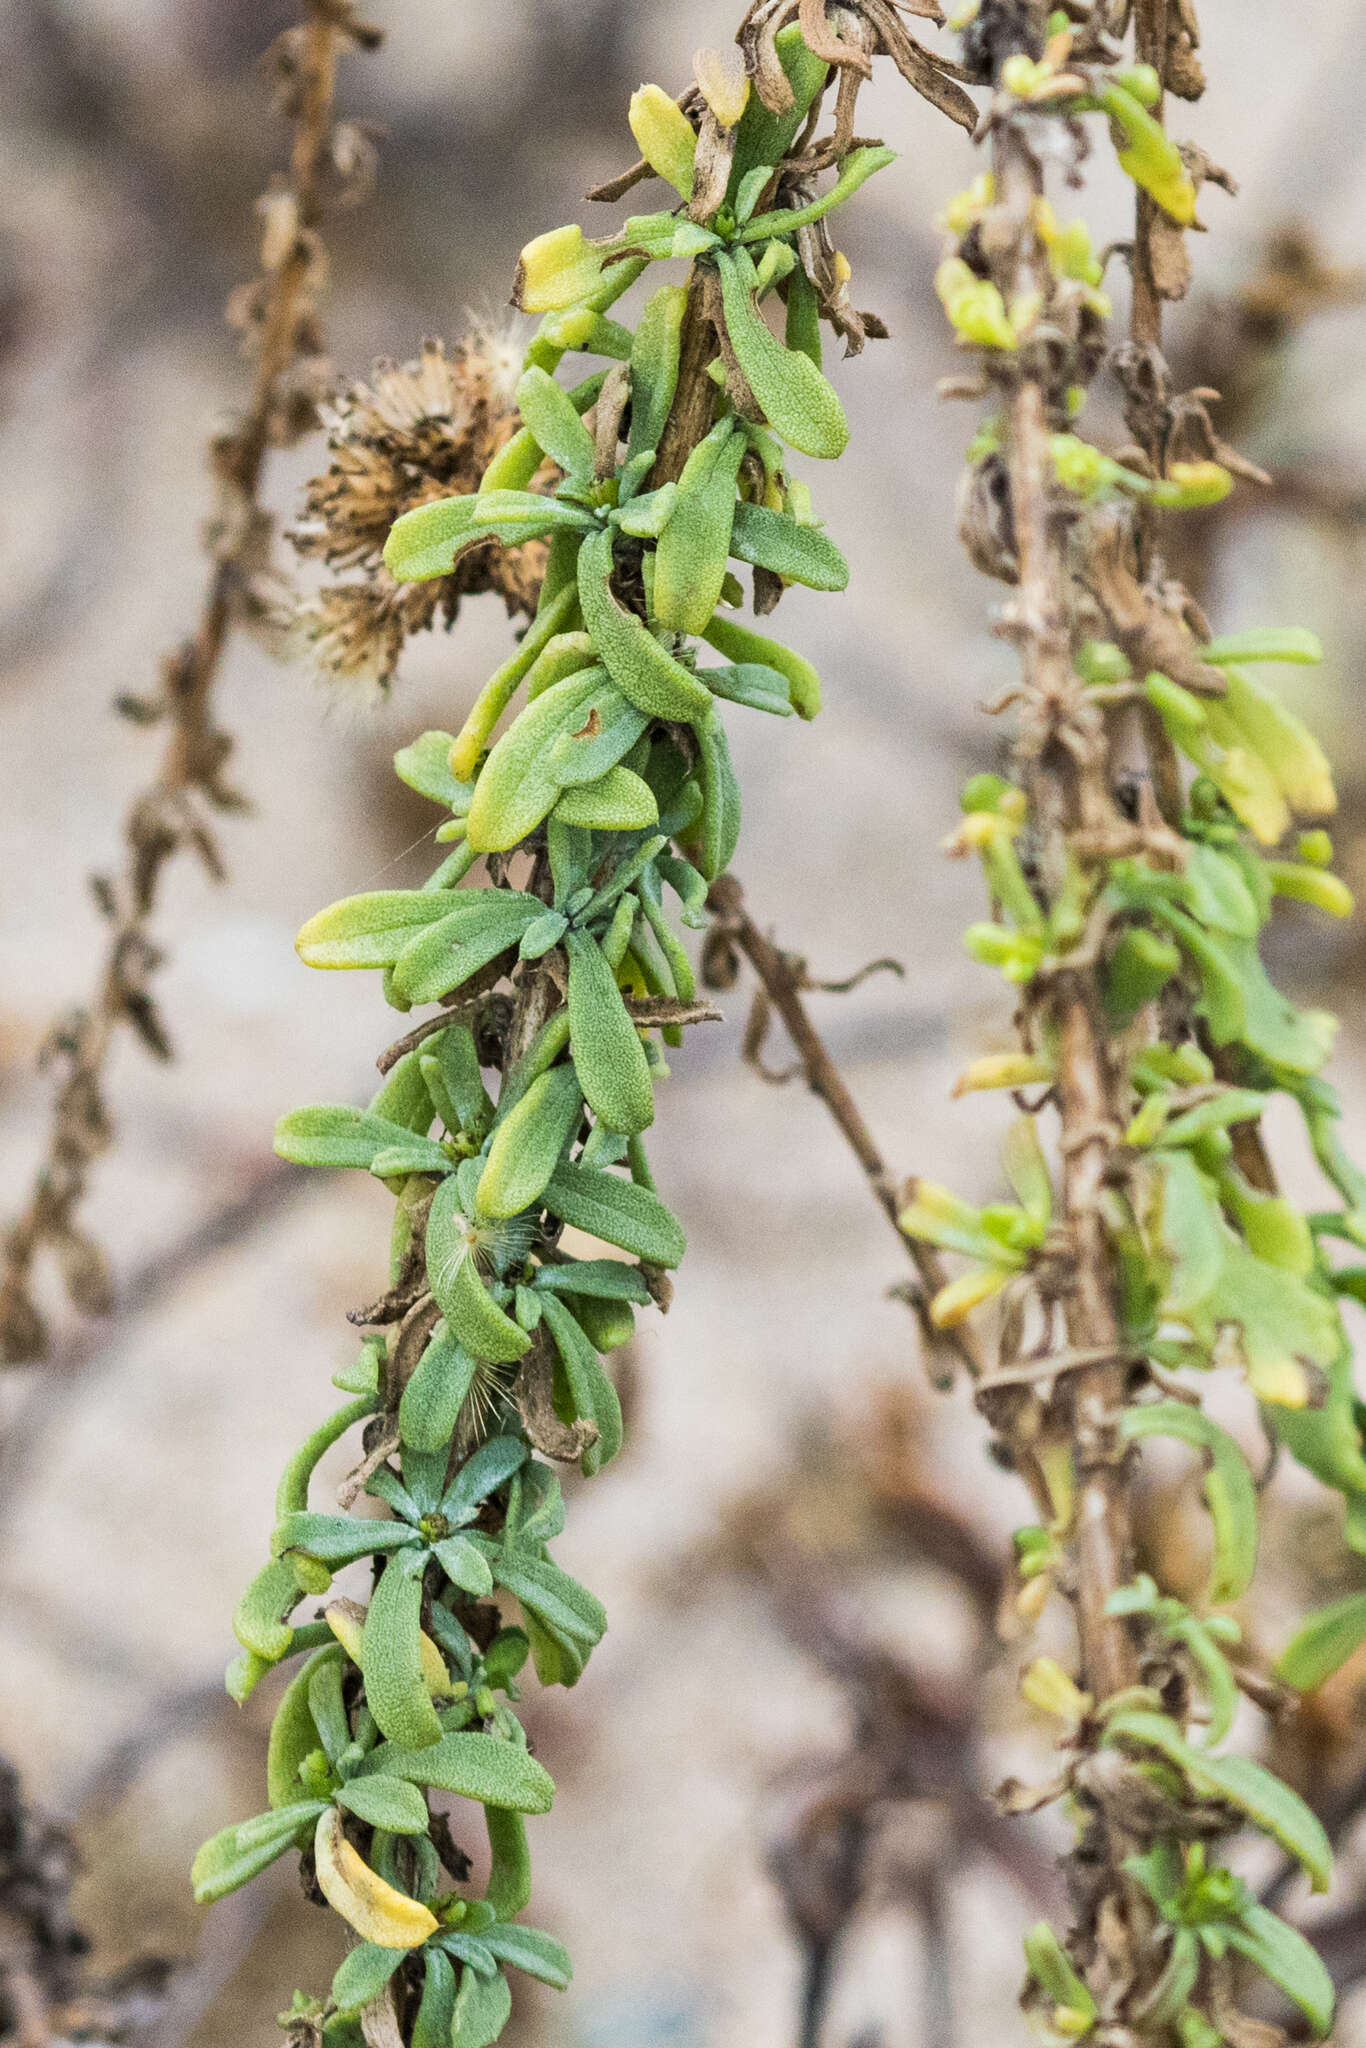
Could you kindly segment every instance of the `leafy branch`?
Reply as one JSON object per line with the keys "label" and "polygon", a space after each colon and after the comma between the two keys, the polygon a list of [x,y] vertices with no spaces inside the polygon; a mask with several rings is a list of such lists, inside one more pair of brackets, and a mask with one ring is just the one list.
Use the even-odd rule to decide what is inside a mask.
{"label": "leafy branch", "polygon": [[[281,1120],[276,1149],[298,1164],[368,1171],[396,1197],[388,1287],[350,1317],[364,1333],[359,1359],[336,1380],[347,1401],[301,1445],[282,1477],[269,1559],[239,1602],[229,1689],[240,1701],[281,1661],[307,1655],[275,1713],[266,1811],[206,1842],[194,1864],[197,1897],[217,1899],[289,1851],[357,1939],[322,2001],[299,1997],[287,2023],[299,2040],[487,2048],[509,2016],[511,1967],[563,1987],[570,1965],[557,1940],[520,1922],[531,1893],[524,1816],[545,1812],[554,1791],[514,1712],[527,1659],[543,1684],[576,1684],[607,1623],[601,1604],[550,1555],[564,1519],[556,1462],[594,1474],[621,1449],[622,1409],[605,1360],[631,1336],[637,1308],[667,1307],[686,1237],[654,1186],[644,1144],[670,1051],[710,1015],[679,929],[701,929],[740,835],[740,798],[723,723],[726,707],[810,720],[820,708],[820,680],[803,656],[738,618],[746,594],[731,563],[752,569],[752,609],[762,619],[792,583],[837,592],[849,574],[787,452],[833,460],[849,437],[841,402],[821,366],[823,320],[855,351],[878,324],[854,309],[827,221],[893,154],[852,134],[858,87],[878,49],[971,119],[971,101],[880,0],[857,9],[859,40],[812,30],[813,9],[765,0],[746,16],[735,51],[699,53],[694,86],[678,100],[642,86],[629,111],[642,159],[616,189],[658,176],[679,198],[594,242],[574,225],[538,237],[521,252],[516,303],[541,318],[514,387],[519,426],[498,432],[476,486],[435,494],[422,472],[382,551],[392,589],[439,584],[459,599],[462,563],[535,549],[535,616],[455,732],[427,731],[396,756],[399,777],[445,812],[442,861],[423,889],[372,892],[329,905],[299,933],[300,957],[318,969],[379,969],[386,1000],[401,1012],[438,1005],[380,1056],[384,1083],[369,1106],[314,1105]],[[369,527],[348,543],[343,447],[335,483],[312,492],[324,552],[362,568],[396,628],[387,641],[374,614],[375,673],[387,681],[397,640],[433,615],[398,611],[378,581]],[[490,1873],[483,1889],[434,1794],[454,1794],[482,1810]],[[326,1450],[359,1429],[359,1454],[331,1512],[310,1502],[311,1475]],[[657,262],[688,264],[687,282],[657,285],[628,327],[613,311]],[[368,1563],[368,1600],[335,1591],[335,1575]],[[571,384],[556,374],[575,351],[608,364]],[[372,464],[390,504],[398,466],[387,443]],[[818,137],[822,95],[837,72],[833,131]],[[847,1096],[838,1112],[846,1134],[868,1146]],[[293,1619],[306,1596],[324,1602],[315,1620]],[[765,303],[783,308],[784,340],[770,326]]]}
{"label": "leafy branch", "polygon": [[[1218,438],[1202,391],[1175,392],[1161,352],[1161,302],[1183,294],[1201,184],[1226,181],[1198,150],[1172,144],[1160,121],[1164,84],[1198,97],[1197,29],[1190,5],[1013,7],[982,0],[965,25],[965,50],[994,91],[982,129],[993,166],[947,208],[939,296],[973,369],[950,388],[998,403],[973,442],[965,532],[975,563],[1013,587],[997,626],[1021,653],[1010,775],[974,778],[952,850],[982,857],[994,916],[968,933],[969,950],[1020,992],[1021,1052],[975,1083],[1044,1083],[1006,1141],[1016,1203],[979,1207],[921,1183],[902,1221],[911,1234],[971,1261],[930,1308],[950,1328],[996,1300],[1001,1364],[978,1386],[978,1405],[1038,1504],[1038,1524],[1017,1532],[1020,1612],[1032,1619],[1060,1592],[1076,1620],[1076,1675],[1038,1657],[1023,1677],[1025,1698],[1062,1724],[1063,1765],[1054,1785],[1008,1795],[1022,1809],[1069,1794],[1078,1832],[1069,1868],[1075,1919],[1064,1939],[1043,1923],[1027,1937],[1028,2006],[1046,2039],[1213,2043],[1263,2037],[1237,2007],[1235,1962],[1270,1977],[1316,2035],[1331,2025],[1333,1988],[1320,1958],[1218,1861],[1220,1840],[1247,1825],[1272,1838],[1325,1889],[1331,1856],[1322,1826],[1292,1791],[1254,1761],[1222,1751],[1239,1689],[1266,1694],[1230,1656],[1240,1638],[1232,1615],[1193,1612],[1134,1568],[1134,1449],[1152,1435],[1174,1435],[1199,1453],[1213,1538],[1212,1606],[1239,1600],[1255,1569],[1259,1501],[1240,1448],[1205,1415],[1185,1373],[1236,1364],[1270,1435],[1348,1500],[1347,1541],[1359,1548],[1361,1444],[1330,1243],[1359,1236],[1362,1181],[1336,1138],[1336,1100],[1321,1077],[1333,1021],[1289,1004],[1265,975],[1257,940],[1278,896],[1344,915],[1351,899],[1331,872],[1327,832],[1294,827],[1333,809],[1332,775],[1317,743],[1255,669],[1319,659],[1314,637],[1294,630],[1218,638],[1162,560],[1159,515],[1216,504],[1255,470]],[[1098,112],[1137,191],[1131,337],[1114,347],[1104,269],[1083,221],[1060,221],[1045,191],[1044,165],[1077,166]],[[1306,1219],[1276,1190],[1259,1123],[1274,1092],[1298,1102],[1318,1161],[1343,1208]],[[1134,445],[1109,454],[1080,435],[1089,386],[1107,364],[1119,378]],[[1316,1681],[1357,1639],[1355,1614],[1319,1617],[1282,1661],[1282,1674]],[[1038,1135],[1044,1110],[1056,1110],[1056,1168]]]}

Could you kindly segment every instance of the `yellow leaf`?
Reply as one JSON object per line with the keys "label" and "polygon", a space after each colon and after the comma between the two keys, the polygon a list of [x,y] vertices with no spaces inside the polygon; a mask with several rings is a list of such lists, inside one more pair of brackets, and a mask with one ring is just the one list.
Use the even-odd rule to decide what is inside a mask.
{"label": "yellow leaf", "polygon": [[742,53],[736,45],[729,45],[723,50],[707,47],[699,48],[693,58],[694,74],[706,103],[721,126],[728,129],[736,125],[744,112],[750,96],[750,84]]}
{"label": "yellow leaf", "polygon": [[1006,1267],[986,1266],[971,1270],[938,1291],[930,1305],[931,1320],[937,1328],[946,1329],[958,1326],[978,1307],[1000,1290],[1013,1276],[1012,1270]]}
{"label": "yellow leaf", "polygon": [[383,1948],[403,1950],[417,1948],[438,1930],[439,1922],[426,1906],[396,1890],[372,1870],[345,1837],[340,1814],[333,1807],[319,1817],[314,1844],[318,1884],[329,1903],[363,1939]]}
{"label": "yellow leaf", "polygon": [[673,99],[657,85],[645,84],[632,97],[629,109],[630,127],[645,160],[656,173],[672,185],[685,200],[691,198],[697,138],[691,124]]}

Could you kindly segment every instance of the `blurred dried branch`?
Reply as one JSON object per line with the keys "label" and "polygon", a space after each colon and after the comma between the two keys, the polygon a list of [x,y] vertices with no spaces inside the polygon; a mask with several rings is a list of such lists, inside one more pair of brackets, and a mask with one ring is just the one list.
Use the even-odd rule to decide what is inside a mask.
{"label": "blurred dried branch", "polygon": [[348,0],[305,0],[300,22],[275,40],[265,58],[281,114],[294,125],[289,172],[262,196],[261,273],[231,298],[228,313],[254,366],[252,392],[240,422],[210,445],[219,502],[208,534],[209,574],[194,632],[163,660],[157,696],[121,699],[118,708],[138,723],[166,722],[170,729],[157,774],[131,803],[124,825],[125,859],[117,878],[95,877],[96,897],[110,930],[92,1003],[53,1025],[42,1059],[61,1065],[48,1145],[27,1203],[7,1233],[0,1290],[0,1357],[13,1364],[44,1356],[48,1332],[30,1285],[40,1249],[51,1252],[73,1306],[90,1315],[108,1311],[113,1284],[104,1251],[80,1225],[79,1212],[93,1163],[113,1141],[103,1082],[112,1042],[125,1025],[156,1058],[169,1058],[171,1047],[150,986],[161,955],[150,933],[163,869],[180,852],[195,852],[215,880],[225,872],[210,821],[215,812],[240,810],[244,801],[225,778],[232,738],[216,724],[212,689],[233,627],[254,621],[253,585],[268,557],[271,526],[257,499],[267,450],[290,445],[315,426],[329,377],[316,310],[327,266],[317,227],[327,198],[348,195],[365,172],[351,130],[335,124],[333,103],[338,55],[345,45],[375,48],[379,33],[356,17]]}

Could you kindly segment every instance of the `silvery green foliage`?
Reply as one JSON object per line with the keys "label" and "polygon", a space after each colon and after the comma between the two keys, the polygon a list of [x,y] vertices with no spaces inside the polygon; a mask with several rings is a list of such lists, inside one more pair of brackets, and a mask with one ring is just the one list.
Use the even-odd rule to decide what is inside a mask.
{"label": "silvery green foliage", "polygon": [[[1106,1610],[1134,1632],[1144,1684],[1098,1699],[1046,1657],[1025,1673],[1024,1697],[1065,1724],[1063,1784],[1078,1797],[1079,1865],[1090,1855],[1108,1907],[1137,1893],[1155,1924],[1143,1941],[1107,1951],[1094,1898],[1064,1939],[1044,1922],[1027,1935],[1027,2008],[1046,2041],[1124,2040],[1218,2048],[1236,1963],[1248,1962],[1276,1984],[1317,2038],[1333,2024],[1333,1982],[1306,1936],[1270,1912],[1219,1857],[1219,1838],[1253,1827],[1327,1889],[1332,1855],[1322,1824],[1294,1791],[1253,1760],[1225,1749],[1238,1701],[1235,1604],[1248,1590],[1257,1563],[1259,1498],[1242,1449],[1200,1406],[1199,1376],[1220,1365],[1241,1369],[1269,1439],[1346,1499],[1345,1542],[1366,1555],[1366,1454],[1340,1299],[1366,1296],[1351,1250],[1366,1247],[1366,1180],[1340,1144],[1338,1099],[1323,1076],[1336,1022],[1290,1002],[1270,980],[1259,945],[1278,898],[1344,916],[1352,907],[1319,820],[1335,805],[1329,762],[1302,719],[1264,674],[1320,660],[1315,637],[1297,629],[1208,640],[1177,607],[1150,632],[1134,520],[1217,503],[1235,484],[1223,460],[1166,458],[1155,475],[1114,459],[1071,429],[1106,350],[1104,273],[1084,221],[1059,222],[1031,173],[1018,214],[1004,220],[990,173],[950,203],[937,290],[955,334],[1004,398],[969,450],[974,475],[1011,476],[1013,397],[1024,379],[1037,385],[1053,470],[1043,484],[1067,582],[1075,720],[1103,741],[1105,712],[1138,705],[1169,752],[1177,804],[1117,813],[1111,845],[1040,819],[1049,774],[1021,747],[1019,784],[986,774],[968,784],[954,850],[981,856],[993,913],[966,933],[967,950],[1023,994],[1026,1049],[975,1062],[961,1086],[1045,1089],[1009,1132],[1004,1160],[1014,1200],[981,1207],[922,1181],[901,1220],[907,1232],[964,1262],[929,1306],[935,1323],[952,1328],[997,1299],[1017,1340],[1027,1313],[1052,1314],[1046,1277],[1062,1206],[1037,1129],[1066,1057],[1048,991],[1062,975],[1094,1001],[1119,1107],[1099,1212],[1133,1398],[1116,1416],[1118,1449],[1172,1437],[1198,1453],[1212,1532],[1212,1575],[1198,1611],[1142,1576],[1111,1591]],[[996,112],[1040,164],[1049,160],[1048,125],[1103,111],[1122,167],[1176,227],[1192,223],[1197,195],[1186,158],[1147,111],[1162,90],[1147,66],[1108,72],[1118,45],[1073,26],[1074,11],[1053,16],[1041,56],[1018,49],[999,65]],[[1074,1507],[1082,1456],[1072,1441],[1040,1461],[1051,1520],[1016,1532],[1020,1612],[1036,1618],[1055,1582],[1077,1588]],[[1332,1204],[1307,1215],[1274,1186],[1262,1137],[1263,1116],[1277,1095],[1296,1105]],[[1313,1617],[1280,1658],[1277,1674],[1292,1686],[1318,1685],[1366,1638],[1366,1599],[1356,1595]],[[983,253],[1026,235],[1047,282],[1018,292]],[[1009,534],[983,525],[969,536],[978,565],[1014,581]],[[1113,604],[1102,564],[1116,537],[1136,611]],[[1111,1871],[1107,1827],[1139,1846]],[[1121,1819],[1098,1790],[1127,1786]],[[1041,1338],[1029,1354],[1044,1371],[1051,1349]]]}
{"label": "silvery green foliage", "polygon": [[[507,2019],[509,1967],[564,1987],[570,1962],[556,1941],[519,1921],[531,1890],[523,1816],[547,1811],[554,1791],[514,1711],[528,1658],[542,1684],[576,1684],[607,1623],[601,1604],[550,1555],[564,1518],[554,1458],[597,1472],[621,1447],[622,1409],[603,1359],[632,1335],[636,1310],[662,1300],[685,1248],[684,1230],[654,1188],[642,1141],[697,990],[680,928],[704,926],[706,889],[733,856],[741,814],[723,718],[734,711],[814,717],[820,685],[808,662],[737,618],[742,593],[731,563],[753,566],[768,605],[787,582],[838,591],[849,573],[788,468],[787,448],[833,458],[848,437],[840,404],[826,377],[797,238],[891,159],[883,148],[854,148],[824,196],[788,206],[783,160],[827,76],[794,27],[776,40],[793,104],[780,118],[746,92],[732,108],[733,165],[724,198],[701,225],[660,211],[598,246],[568,228],[529,246],[518,278],[520,303],[545,315],[517,390],[523,425],[473,494],[421,506],[395,525],[386,560],[399,579],[445,575],[466,548],[550,540],[541,607],[516,652],[489,681],[459,733],[427,731],[397,756],[397,773],[448,815],[436,836],[452,848],[423,889],[364,893],[323,909],[298,936],[300,956],[319,969],[378,969],[392,1006],[445,1005],[395,1062],[369,1108],[317,1105],[282,1118],[276,1150],[300,1164],[369,1172],[396,1198],[389,1293],[365,1311],[362,1353],[338,1381],[349,1401],[300,1448],[281,1482],[269,1560],[239,1602],[230,1691],[242,1700],[274,1664],[303,1657],[272,1726],[266,1811],[205,1843],[193,1873],[199,1899],[220,1898],[292,1849],[306,1855],[321,1891],[357,1937],[322,2005],[299,1999],[296,2018],[349,2045],[372,2001],[385,1999],[413,2048],[487,2048]],[[688,288],[670,280],[646,294],[633,331],[607,313],[651,264],[681,259],[721,309],[702,430],[675,477],[653,475],[677,392]],[[697,135],[675,105],[649,87],[632,104],[633,125],[655,167],[687,183]],[[492,1863],[479,1892],[428,1811],[428,1791],[452,1794],[483,1809]],[[363,1500],[338,1512],[310,1504],[309,1478],[324,1450],[361,1428]],[[372,1572],[368,1604],[332,1592],[333,1575],[365,1562]],[[555,375],[573,349],[615,365],[570,384]],[[780,288],[795,346],[777,340],[760,307]],[[599,1243],[586,1257],[561,1246],[566,1225]],[[491,857],[489,885],[461,887],[479,855]],[[323,1600],[319,1619],[294,1619],[307,1597]]]}

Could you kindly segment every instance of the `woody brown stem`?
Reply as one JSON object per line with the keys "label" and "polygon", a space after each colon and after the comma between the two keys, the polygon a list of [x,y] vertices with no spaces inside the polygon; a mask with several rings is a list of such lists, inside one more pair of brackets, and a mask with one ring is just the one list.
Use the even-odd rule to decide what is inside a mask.
{"label": "woody brown stem", "polygon": [[[802,997],[801,984],[790,960],[767,938],[748,914],[740,882],[728,873],[711,886],[707,902],[722,927],[748,961],[791,1038],[809,1089],[824,1102],[835,1124],[854,1155],[881,1210],[888,1219],[903,1251],[910,1257],[926,1295],[931,1297],[945,1285],[948,1276],[937,1253],[928,1245],[904,1235],[897,1221],[901,1205],[897,1182],[837,1066],[814,1025]],[[981,1375],[986,1364],[976,1338],[966,1327],[936,1334],[936,1342],[954,1351],[975,1377]]]}
{"label": "woody brown stem", "polygon": [[217,453],[231,496],[225,534],[217,539],[195,627],[165,664],[164,710],[170,728],[157,773],[130,804],[123,827],[125,851],[121,873],[103,891],[111,925],[91,1002],[64,1032],[66,1071],[55,1093],[48,1144],[26,1204],[6,1235],[0,1286],[0,1358],[18,1364],[46,1354],[46,1330],[29,1292],[33,1265],[45,1243],[61,1257],[72,1301],[88,1313],[108,1310],[112,1292],[102,1254],[80,1231],[77,1220],[94,1162],[113,1140],[103,1098],[104,1073],[119,1026],[132,1023],[155,1051],[168,1052],[145,989],[158,957],[149,935],[163,870],[177,853],[194,849],[217,877],[221,866],[198,807],[230,808],[235,800],[220,778],[232,742],[214,725],[211,696],[237,611],[248,552],[259,538],[258,491],[283,383],[305,342],[307,281],[317,256],[312,237],[321,211],[332,136],[332,111],[339,44],[355,30],[333,0],[304,0],[301,57],[289,177],[296,229],[292,245],[268,275],[264,314],[250,399],[236,431]]}

